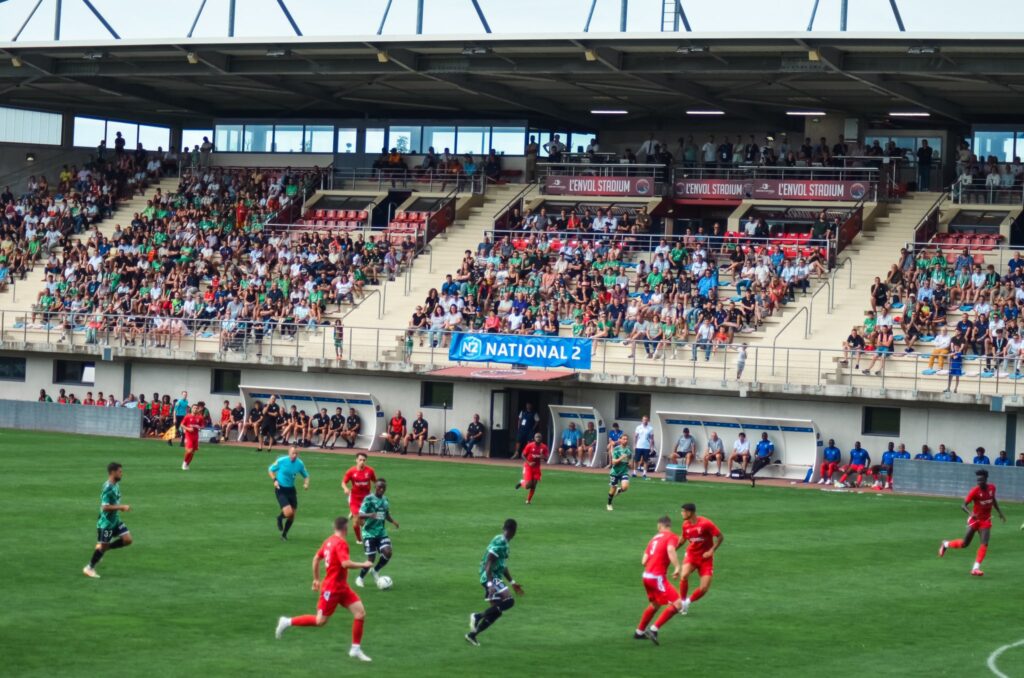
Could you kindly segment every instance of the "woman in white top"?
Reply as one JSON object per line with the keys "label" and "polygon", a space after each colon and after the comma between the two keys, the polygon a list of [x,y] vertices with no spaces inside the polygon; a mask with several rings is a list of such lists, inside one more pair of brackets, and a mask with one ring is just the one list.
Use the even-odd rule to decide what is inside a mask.
{"label": "woman in white top", "polygon": [[442,338],[445,324],[445,316],[441,306],[437,304],[434,308],[433,314],[430,317],[429,321],[428,340],[431,346],[435,348],[439,346],[439,342]]}

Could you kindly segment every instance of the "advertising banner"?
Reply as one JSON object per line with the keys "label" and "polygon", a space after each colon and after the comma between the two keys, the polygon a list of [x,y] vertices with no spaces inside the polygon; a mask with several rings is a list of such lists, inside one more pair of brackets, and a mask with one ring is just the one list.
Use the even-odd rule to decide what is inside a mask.
{"label": "advertising banner", "polygon": [[628,196],[643,197],[654,196],[656,188],[654,179],[650,177],[549,175],[545,178],[544,193],[551,195],[561,195]]}
{"label": "advertising banner", "polygon": [[559,367],[583,370],[590,369],[592,345],[591,339],[567,338],[532,335],[517,336],[511,335],[457,333],[452,336],[448,359],[455,361],[493,362],[546,368]]}
{"label": "advertising banner", "polygon": [[778,200],[848,201],[855,202],[866,196],[871,188],[871,182],[830,180],[726,179],[679,179],[674,184],[674,198],[682,200],[741,200],[745,199]]}

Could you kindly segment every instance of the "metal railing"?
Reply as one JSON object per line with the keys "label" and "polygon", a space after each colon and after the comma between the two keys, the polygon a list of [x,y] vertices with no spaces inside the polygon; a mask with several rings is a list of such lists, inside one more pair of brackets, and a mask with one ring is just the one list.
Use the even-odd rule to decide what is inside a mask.
{"label": "metal railing", "polygon": [[880,169],[872,167],[818,166],[799,166],[795,167],[763,165],[714,165],[677,165],[673,172],[673,179],[731,179],[738,180],[761,179],[852,181],[870,182],[878,182]]}
{"label": "metal railing", "polygon": [[[1000,275],[1005,275],[1005,269],[1011,259],[1019,252],[1024,256],[1024,246],[1014,246],[1002,244],[968,244],[949,241],[938,241],[932,240],[924,242],[910,241],[904,242],[904,247],[913,253],[929,250],[938,250],[944,255],[960,255],[966,250],[967,254],[973,259],[978,256],[984,257],[985,261],[992,264]],[[990,260],[995,256],[995,261]]]}
{"label": "metal railing", "polygon": [[451,172],[433,169],[398,169],[363,167],[351,167],[349,168],[334,168],[331,178],[331,190],[356,190],[365,188],[368,183],[374,190],[383,191],[401,188],[415,188],[416,190],[429,192],[442,191],[447,192],[449,186],[455,185],[460,191],[475,194],[485,194],[488,178],[481,170],[469,175],[463,171]]}
{"label": "metal railing", "polygon": [[998,205],[1019,206],[1024,205],[1024,187],[1017,185],[1012,186],[994,185],[979,183],[965,183],[961,180],[957,180],[949,190],[950,197],[953,203],[965,205],[973,204],[984,205]]}
{"label": "metal railing", "polygon": [[944,192],[933,203],[919,221],[914,230],[914,241],[928,241],[937,233],[940,215],[941,215],[941,207],[949,196],[949,192]]}
{"label": "metal railing", "polygon": [[542,161],[537,163],[538,176],[542,178],[549,176],[606,176],[648,178],[654,179],[659,182],[667,180],[671,175],[671,170],[663,164],[619,163],[599,163],[581,162],[577,163],[559,162],[546,162]]}
{"label": "metal railing", "polygon": [[[182,330],[168,333],[154,327],[156,318],[142,317],[140,327],[134,317],[102,316],[97,324],[95,314],[79,313],[70,328],[63,327],[68,318],[55,317],[33,327],[24,322],[25,311],[0,311],[0,346],[5,350],[71,354],[80,357],[100,356],[107,347],[117,356],[190,361],[202,360],[235,364],[252,363],[360,368],[377,366],[403,372],[461,364],[448,358],[449,331],[399,328],[344,327],[344,340],[337,346],[333,324],[238,321],[183,319]],[[849,355],[848,364],[842,365],[843,350],[757,344],[748,348],[740,378],[737,348],[745,335],[737,334],[732,345],[698,342],[693,339],[637,340],[633,346],[619,339],[593,339],[591,377],[602,381],[615,376],[674,380],[678,383],[734,384],[757,389],[764,383],[787,389],[798,387],[844,387],[848,389],[930,391],[938,398],[947,385],[947,375],[922,373],[928,362],[917,354],[895,353],[874,367],[882,374],[863,375],[857,364],[868,365],[876,353],[869,351]],[[1001,358],[988,367],[984,357],[968,356],[959,393],[983,395],[1024,395],[1024,374],[1016,373],[1024,360]]]}
{"label": "metal railing", "polygon": [[525,196],[537,186],[534,182],[526,185],[502,207],[496,212],[496,216],[492,224],[494,229],[502,229],[507,228],[509,218],[513,210],[518,208],[521,214],[525,214]]}

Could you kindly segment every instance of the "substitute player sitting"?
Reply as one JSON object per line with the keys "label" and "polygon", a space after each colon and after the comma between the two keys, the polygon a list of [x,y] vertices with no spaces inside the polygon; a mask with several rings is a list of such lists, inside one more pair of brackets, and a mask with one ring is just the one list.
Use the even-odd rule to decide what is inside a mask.
{"label": "substitute player sitting", "polygon": [[562,431],[560,444],[558,450],[560,464],[566,463],[567,457],[569,465],[580,466],[579,455],[579,447],[582,437],[581,432],[576,427],[575,422],[570,422],[567,428]]}
{"label": "substitute player sitting", "polygon": [[407,437],[407,421],[402,415],[401,411],[397,410],[394,416],[391,418],[386,435],[385,450],[391,452],[400,452],[403,454],[407,454],[407,447],[402,446]]}
{"label": "substitute player sitting", "polygon": [[728,470],[731,475],[734,463],[738,463],[742,464],[742,471],[745,476],[751,459],[749,443],[744,432],[740,432],[736,441],[734,442],[733,451],[729,458]]}
{"label": "substitute player sitting", "polygon": [[887,445],[887,449],[882,453],[880,464],[874,465],[871,470],[874,477],[873,489],[879,489],[892,488],[892,481],[893,463],[897,453],[894,442],[890,441]]}
{"label": "substitute player sitting", "polygon": [[841,451],[835,444],[834,439],[829,439],[827,445],[823,450],[823,459],[818,484],[832,485],[832,477],[839,469],[841,462],[842,455]]}
{"label": "substitute player sitting", "polygon": [[[334,522],[334,534],[325,540],[313,558],[313,574],[312,589],[318,592],[317,614],[292,617],[280,617],[275,632],[275,638],[280,639],[286,629],[292,626],[325,626],[339,605],[349,610],[353,614],[352,643],[349,652],[350,657],[369,662],[370,658],[362,652],[361,645],[365,616],[365,609],[357,594],[347,585],[347,569],[368,566],[372,563],[351,560],[346,539],[348,519],[339,516]],[[326,564],[324,580],[320,581],[320,566],[322,562]]]}
{"label": "substitute player sitting", "polygon": [[417,455],[422,455],[424,445],[427,440],[429,432],[429,424],[424,418],[421,410],[414,419],[411,429],[404,439],[403,445],[407,452],[411,444],[417,444]]}
{"label": "substitute player sitting", "polygon": [[670,457],[671,462],[674,464],[682,459],[686,468],[693,462],[696,456],[696,441],[690,434],[689,428],[684,428],[682,434],[677,441]]}
{"label": "substitute player sitting", "polygon": [[578,448],[580,466],[588,467],[591,465],[593,457],[596,451],[597,439],[598,432],[593,421],[587,422],[587,427],[583,432],[582,440]]}
{"label": "substitute player sitting", "polygon": [[857,477],[854,487],[859,487],[863,480],[863,476],[866,472],[870,477],[873,473],[870,468],[871,460],[870,455],[866,450],[861,447],[861,441],[856,441],[854,447],[849,453],[850,462],[843,470],[843,474],[836,485],[842,488],[848,487],[846,481],[850,475],[856,473]]}
{"label": "substitute player sitting", "polygon": [[705,453],[703,459],[704,468],[703,473],[704,477],[708,475],[708,469],[710,460],[715,459],[717,463],[715,476],[721,476],[721,470],[722,464],[725,458],[724,449],[724,444],[717,434],[717,432],[711,432],[709,436]]}
{"label": "substitute player sitting", "polygon": [[[658,519],[657,533],[649,542],[643,553],[642,562],[644,568],[642,579],[649,603],[642,615],[633,637],[637,640],[646,638],[659,645],[658,634],[659,629],[684,608],[680,594],[669,580],[668,567],[671,563],[673,577],[680,577],[680,566],[676,552],[680,540],[671,530],[671,520],[667,515]],[[659,609],[668,606],[654,624],[649,624]]]}
{"label": "substitute player sitting", "polygon": [[[380,577],[379,572],[387,565],[393,554],[392,545],[386,529],[386,522],[390,522],[398,529],[399,525],[390,514],[390,505],[386,495],[386,480],[378,479],[375,484],[375,492],[365,498],[359,510],[359,517],[363,525],[362,529],[364,550],[369,562],[361,570],[355,582],[357,586],[363,587],[366,574],[372,570],[375,583]],[[379,555],[375,566],[372,562]]]}
{"label": "substitute player sitting", "polygon": [[[961,507],[969,516],[965,538],[951,541],[943,541],[938,552],[939,557],[943,557],[947,549],[956,549],[967,548],[973,539],[975,533],[979,533],[981,544],[977,551],[976,559],[971,571],[972,576],[984,576],[980,566],[986,555],[992,525],[991,514],[993,507],[997,511],[1001,519],[1005,523],[1006,519],[996,498],[996,486],[988,483],[988,470],[980,470],[975,472],[977,485],[969,491]],[[969,504],[973,504],[973,510],[968,510]]]}
{"label": "substitute player sitting", "polygon": [[528,491],[525,504],[531,504],[536,488],[542,478],[541,464],[546,462],[549,455],[549,448],[542,440],[542,434],[535,432],[533,441],[526,444],[522,449],[523,465],[523,474],[522,479],[515,487],[516,491],[524,486]]}
{"label": "substitute player sitting", "polygon": [[[695,503],[686,503],[680,508],[683,520],[680,543],[689,542],[681,570],[680,585],[680,594],[684,599],[682,605],[682,613],[686,614],[691,604],[705,595],[711,585],[713,574],[713,560],[714,554],[724,540],[724,536],[712,521],[702,516],[697,516]],[[689,596],[687,596],[688,578],[693,571],[697,571],[700,579],[699,587]]]}

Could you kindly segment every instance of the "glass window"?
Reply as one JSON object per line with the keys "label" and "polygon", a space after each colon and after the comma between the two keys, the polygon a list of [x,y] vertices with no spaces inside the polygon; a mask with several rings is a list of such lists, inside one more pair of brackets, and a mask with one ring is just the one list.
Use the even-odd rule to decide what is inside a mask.
{"label": "glass window", "polygon": [[6,356],[0,356],[0,381],[15,381],[24,382],[26,379],[26,358]]}
{"label": "glass window", "polygon": [[524,155],[525,143],[526,139],[525,132],[525,128],[519,127],[493,127],[491,133],[491,142],[490,146],[495,150],[497,154],[513,155],[518,156]]}
{"label": "glass window", "polygon": [[1015,154],[1015,158],[1018,157],[1024,156],[1024,132],[1019,132],[1019,131],[1015,133],[1016,139]]}
{"label": "glass window", "polygon": [[571,136],[571,141],[568,145],[571,152],[585,152],[588,145],[596,138],[596,134],[592,133],[586,133],[574,132]]}
{"label": "glass window", "polygon": [[170,129],[166,127],[143,125],[138,125],[138,141],[142,143],[144,149],[152,151],[160,148],[166,151],[169,147],[170,141]]}
{"label": "glass window", "polygon": [[273,125],[250,125],[246,124],[244,128],[243,145],[242,150],[248,152],[271,152],[272,148]]}
{"label": "glass window", "polygon": [[446,148],[450,151],[454,152],[456,144],[455,127],[423,127],[423,139],[421,147],[425,150],[432,146],[438,154],[443,153]]}
{"label": "glass window", "polygon": [[107,146],[112,149],[116,147],[116,137],[119,132],[125,141],[125,150],[132,151],[135,149],[138,138],[138,123],[124,121],[107,120]]}
{"label": "glass window", "polygon": [[460,127],[458,129],[456,152],[460,154],[468,153],[477,156],[486,155],[490,148],[490,127]]}
{"label": "glass window", "polygon": [[211,393],[216,394],[235,395],[239,395],[239,387],[241,380],[241,370],[227,369],[213,369],[211,379]]}
{"label": "glass window", "polygon": [[216,125],[215,132],[214,144],[217,151],[224,152],[239,152],[243,150],[242,141],[243,125]]}
{"label": "glass window", "polygon": [[274,133],[274,143],[273,148],[274,152],[285,153],[298,153],[303,151],[303,125],[276,125]]}
{"label": "glass window", "polygon": [[401,154],[414,154],[419,153],[423,150],[421,147],[421,127],[417,126],[393,126],[389,128],[388,142],[389,148],[396,148]]}
{"label": "glass window", "polygon": [[182,129],[181,146],[191,149],[197,146],[202,146],[204,137],[212,139],[214,136],[213,131],[209,129]]}
{"label": "glass window", "polygon": [[862,434],[900,436],[900,418],[901,412],[900,408],[867,406],[863,408]]}
{"label": "glass window", "polygon": [[386,137],[384,128],[367,128],[364,133],[364,153],[377,155],[384,146]]}
{"label": "glass window", "polygon": [[0,142],[57,145],[61,143],[62,116],[58,114],[18,109],[0,107]]}
{"label": "glass window", "polygon": [[337,153],[355,153],[357,149],[357,129],[353,128],[337,128]]}
{"label": "glass window", "polygon": [[1014,154],[1014,132],[995,131],[991,132],[976,132],[974,136],[974,152],[982,162],[990,156],[995,156],[998,161],[1005,162],[1011,161]]}
{"label": "glass window", "polygon": [[551,139],[551,133],[547,131],[532,130],[528,135],[534,137],[539,148],[539,155],[545,155],[543,148],[545,144]]}
{"label": "glass window", "polygon": [[73,145],[77,147],[97,147],[101,141],[105,138],[106,122],[100,119],[81,117],[75,117],[74,122],[73,141]]}
{"label": "glass window", "polygon": [[452,409],[453,403],[454,384],[450,382],[445,382],[423,381],[421,388],[421,407]]}
{"label": "glass window", "polygon": [[332,153],[334,150],[333,142],[334,130],[333,126],[319,126],[311,125],[305,127],[305,134],[304,149],[306,152],[321,153]]}
{"label": "glass window", "polygon": [[54,360],[54,383],[93,385],[95,378],[95,363],[91,361],[59,360]]}
{"label": "glass window", "polygon": [[644,416],[650,416],[651,400],[651,394],[635,393],[618,393],[616,400],[616,419],[639,420]]}

